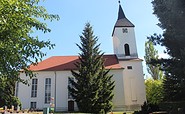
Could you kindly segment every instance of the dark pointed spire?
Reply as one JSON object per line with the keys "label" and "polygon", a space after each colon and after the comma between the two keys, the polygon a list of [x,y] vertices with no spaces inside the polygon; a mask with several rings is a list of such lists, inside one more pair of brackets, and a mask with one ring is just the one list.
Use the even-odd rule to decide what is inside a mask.
{"label": "dark pointed spire", "polygon": [[134,23],[133,25],[126,17],[121,6],[120,1],[121,0],[118,1],[119,5],[118,18],[114,27],[112,35],[113,35],[114,31],[116,27],[134,27]]}
{"label": "dark pointed spire", "polygon": [[119,5],[118,17],[117,22],[116,21],[115,27],[134,27],[134,26],[126,17],[121,6],[120,1],[121,0],[118,1]]}
{"label": "dark pointed spire", "polygon": [[126,18],[126,17],[121,6],[120,1],[121,0],[118,1],[119,5],[119,9],[118,16],[118,20],[121,19]]}

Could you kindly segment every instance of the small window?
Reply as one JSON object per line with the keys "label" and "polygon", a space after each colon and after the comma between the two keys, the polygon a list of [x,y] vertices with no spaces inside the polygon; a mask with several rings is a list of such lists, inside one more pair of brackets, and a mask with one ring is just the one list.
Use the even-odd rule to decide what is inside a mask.
{"label": "small window", "polygon": [[30,109],[36,109],[37,105],[36,107],[37,103],[35,102],[31,102],[30,105]]}
{"label": "small window", "polygon": [[132,69],[132,66],[127,66],[127,69]]}
{"label": "small window", "polygon": [[128,33],[128,29],[127,28],[123,28],[122,31],[124,33]]}

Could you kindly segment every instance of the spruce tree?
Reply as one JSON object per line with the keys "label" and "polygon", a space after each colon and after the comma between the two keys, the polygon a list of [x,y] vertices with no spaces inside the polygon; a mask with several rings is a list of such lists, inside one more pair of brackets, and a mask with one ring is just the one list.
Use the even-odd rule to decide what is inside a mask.
{"label": "spruce tree", "polygon": [[95,35],[94,37],[92,27],[89,23],[87,23],[80,37],[81,41],[81,45],[77,45],[81,51],[79,55],[79,62],[75,64],[78,69],[78,71],[74,71],[74,70],[71,71],[73,76],[74,76],[75,80],[69,79],[70,82],[72,86],[68,86],[69,91],[71,95],[75,100],[79,109],[80,112],[95,113],[105,112],[105,113],[111,110],[112,106],[112,102],[114,85],[114,81],[112,81],[112,75],[108,74],[110,70],[106,70],[104,66],[103,53],[99,49],[100,44],[97,44],[98,39]]}
{"label": "spruce tree", "polygon": [[114,95],[113,92],[114,86],[115,88],[114,81],[111,81],[111,78],[114,76],[112,75],[107,74],[109,73],[110,69],[109,70],[105,70],[104,66],[102,69],[102,72],[101,76],[102,84],[101,89],[98,95],[99,97],[98,101],[96,106],[101,107],[101,109],[99,108],[101,111],[101,113],[106,113],[112,109],[112,104],[113,106],[112,100]]}

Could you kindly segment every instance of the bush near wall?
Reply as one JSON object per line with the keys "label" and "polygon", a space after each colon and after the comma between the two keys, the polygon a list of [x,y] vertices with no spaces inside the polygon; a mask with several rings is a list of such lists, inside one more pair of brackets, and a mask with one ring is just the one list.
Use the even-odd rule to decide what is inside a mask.
{"label": "bush near wall", "polygon": [[163,80],[159,80],[147,79],[146,81],[145,79],[146,93],[147,103],[155,105],[157,105],[163,101],[163,95],[164,97],[163,90],[163,82],[162,84]]}
{"label": "bush near wall", "polygon": [[172,113],[172,112],[177,113],[178,113],[179,110],[183,110],[185,114],[185,101],[180,101],[178,102],[164,102],[159,104],[159,107],[163,110],[165,110]]}

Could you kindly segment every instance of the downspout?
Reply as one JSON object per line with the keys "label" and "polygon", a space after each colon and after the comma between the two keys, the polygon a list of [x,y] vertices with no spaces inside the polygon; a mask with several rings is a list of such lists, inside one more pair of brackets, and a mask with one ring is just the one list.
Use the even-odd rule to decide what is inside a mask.
{"label": "downspout", "polygon": [[18,97],[18,81],[17,80],[15,84],[15,88],[14,93],[15,91],[14,96]]}
{"label": "downspout", "polygon": [[55,74],[55,90],[54,103],[55,103],[54,106],[54,112],[56,112],[56,80],[57,74],[56,76],[56,71],[54,72]]}

